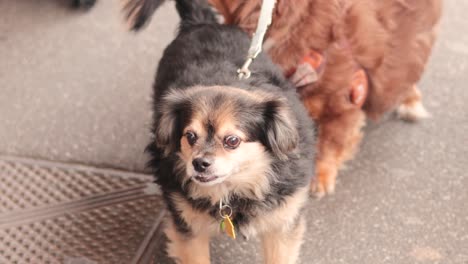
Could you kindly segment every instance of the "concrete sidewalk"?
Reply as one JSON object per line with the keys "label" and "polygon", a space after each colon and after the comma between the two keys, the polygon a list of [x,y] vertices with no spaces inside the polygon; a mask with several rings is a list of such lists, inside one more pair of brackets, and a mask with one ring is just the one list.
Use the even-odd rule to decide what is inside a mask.
{"label": "concrete sidewalk", "polygon": [[[158,61],[164,48],[173,38],[178,19],[170,1],[161,8],[148,28],[139,34],[128,33],[122,23],[118,1],[102,0],[88,13],[71,11],[57,0],[0,0],[0,154],[111,168],[134,172],[145,172],[144,166],[146,159],[143,150],[148,140],[148,127],[151,115],[149,104],[152,83]],[[466,86],[468,82],[468,1],[447,0],[439,40],[421,85],[425,103],[433,117],[418,124],[408,124],[390,117],[377,124],[370,124],[366,129],[366,135],[358,155],[340,175],[336,194],[318,201],[311,200],[304,212],[308,220],[308,232],[302,249],[301,263],[345,264],[421,263],[468,264],[468,90]],[[212,243],[212,262],[225,264],[244,263],[260,263],[259,248],[255,241],[232,241],[222,237]],[[154,263],[167,263],[159,249]],[[0,260],[3,253],[0,240]]]}

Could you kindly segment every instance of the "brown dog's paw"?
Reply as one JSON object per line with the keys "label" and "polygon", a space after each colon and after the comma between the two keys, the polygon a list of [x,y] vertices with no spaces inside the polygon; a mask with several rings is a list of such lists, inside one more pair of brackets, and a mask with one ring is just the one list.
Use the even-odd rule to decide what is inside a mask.
{"label": "brown dog's paw", "polygon": [[412,122],[420,121],[422,119],[429,118],[430,116],[429,112],[427,111],[421,101],[418,101],[420,100],[408,103],[404,103],[399,106],[396,111],[398,118],[399,118],[405,121]]}
{"label": "brown dog's paw", "polygon": [[421,98],[422,98],[421,93],[418,87],[415,84],[410,91],[408,96],[401,104],[396,110],[397,117],[401,119],[408,122],[415,122],[430,117],[429,112],[425,108],[423,104]]}
{"label": "brown dog's paw", "polygon": [[337,169],[334,165],[321,164],[321,162],[317,162],[316,177],[311,183],[311,195],[314,197],[319,199],[323,197],[328,194],[332,194],[335,192]]}

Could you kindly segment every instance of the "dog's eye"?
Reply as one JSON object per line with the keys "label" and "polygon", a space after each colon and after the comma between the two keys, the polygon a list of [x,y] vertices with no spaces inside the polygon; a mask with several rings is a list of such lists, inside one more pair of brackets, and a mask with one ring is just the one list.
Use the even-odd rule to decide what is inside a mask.
{"label": "dog's eye", "polygon": [[190,145],[194,145],[196,142],[198,138],[196,134],[194,133],[195,132],[189,131],[185,133],[185,137],[186,137],[188,142]]}
{"label": "dog's eye", "polygon": [[224,146],[227,148],[234,149],[238,147],[241,141],[239,137],[231,135],[224,138]]}

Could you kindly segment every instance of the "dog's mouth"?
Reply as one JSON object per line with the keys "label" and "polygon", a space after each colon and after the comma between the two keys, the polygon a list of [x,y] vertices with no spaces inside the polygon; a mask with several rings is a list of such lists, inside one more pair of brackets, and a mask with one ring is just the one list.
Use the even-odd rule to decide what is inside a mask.
{"label": "dog's mouth", "polygon": [[206,183],[209,182],[213,181],[219,178],[217,177],[219,176],[211,175],[208,176],[204,175],[197,175],[193,177],[195,178],[194,179],[200,182]]}
{"label": "dog's mouth", "polygon": [[212,175],[198,174],[194,176],[191,179],[197,183],[204,185],[212,185],[222,181],[222,177],[216,176],[218,175]]}

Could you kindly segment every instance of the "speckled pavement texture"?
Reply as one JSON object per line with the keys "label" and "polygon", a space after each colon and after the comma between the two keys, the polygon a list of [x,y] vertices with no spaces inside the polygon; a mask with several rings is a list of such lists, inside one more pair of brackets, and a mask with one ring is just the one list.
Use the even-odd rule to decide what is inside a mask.
{"label": "speckled pavement texture", "polygon": [[[148,138],[150,89],[157,63],[165,46],[173,37],[178,19],[171,2],[165,4],[147,29],[139,34],[127,33],[121,19],[118,1],[102,0],[88,12],[68,10],[61,0],[0,0],[0,154],[75,163],[143,173],[146,160],[143,150]],[[391,115],[381,122],[366,126],[366,135],[358,155],[340,175],[336,194],[320,200],[311,200],[303,212],[308,218],[308,231],[302,249],[300,263],[347,264],[412,263],[468,264],[468,87],[468,1],[447,0],[439,40],[427,71],[420,84],[426,105],[433,117],[418,124],[409,124],[397,120]],[[212,262],[216,264],[261,263],[260,249],[254,241],[232,241],[222,236],[212,243]],[[166,263],[161,246],[153,253],[158,256],[154,263]]]}

